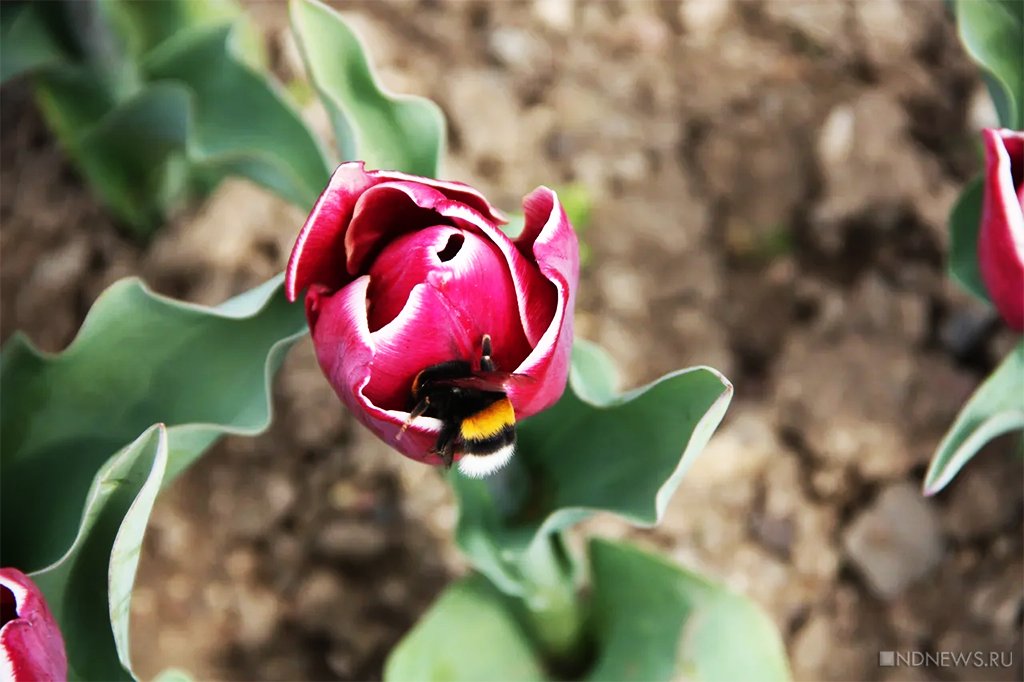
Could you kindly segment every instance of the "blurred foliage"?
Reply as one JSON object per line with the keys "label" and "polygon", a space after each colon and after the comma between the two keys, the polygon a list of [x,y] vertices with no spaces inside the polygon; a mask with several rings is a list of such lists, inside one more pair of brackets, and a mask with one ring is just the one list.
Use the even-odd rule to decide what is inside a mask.
{"label": "blurred foliage", "polygon": [[2,80],[26,74],[31,78],[39,106],[53,131],[95,192],[122,222],[138,234],[146,235],[163,223],[169,212],[193,194],[207,192],[227,174],[237,174],[257,182],[300,205],[311,205],[326,182],[329,170],[320,146],[284,93],[266,73],[260,36],[234,3],[226,0],[99,0],[95,2],[13,2],[0,5]]}
{"label": "blurred foliage", "polygon": [[986,71],[986,82],[1003,126],[1017,130],[1024,130],[1024,36],[1024,3],[1019,0],[956,0],[955,11],[959,37],[970,57]]}
{"label": "blurred foliage", "polygon": [[[752,602],[667,561],[623,543],[593,540],[588,547],[590,580],[585,601],[589,612],[586,653],[579,668],[570,672],[571,679],[656,682],[681,679],[710,682],[755,681],[780,681],[790,679],[782,638],[767,615]],[[507,616],[509,599],[477,573],[449,587],[424,618],[392,652],[385,669],[385,681],[420,679],[462,682],[499,677],[510,682],[563,679],[565,671],[545,667],[527,645],[524,630]]]}
{"label": "blurred foliage", "polygon": [[537,655],[528,635],[514,617],[509,599],[478,573],[450,585],[411,631],[391,653],[385,665],[384,680],[395,682],[422,680],[453,682],[474,682],[498,678],[509,681],[536,681],[548,679],[543,662]]}
{"label": "blurred foliage", "polygon": [[977,248],[981,218],[984,187],[983,178],[979,176],[970,181],[962,191],[949,216],[950,242],[949,271],[953,279],[959,283],[964,289],[981,300],[990,303],[990,298],[981,276]]}
{"label": "blurred foliage", "polygon": [[577,235],[579,246],[580,267],[584,268],[588,266],[591,260],[591,250],[587,242],[586,235],[592,219],[593,207],[593,197],[587,186],[581,183],[573,183],[565,186],[555,188],[560,202]]}

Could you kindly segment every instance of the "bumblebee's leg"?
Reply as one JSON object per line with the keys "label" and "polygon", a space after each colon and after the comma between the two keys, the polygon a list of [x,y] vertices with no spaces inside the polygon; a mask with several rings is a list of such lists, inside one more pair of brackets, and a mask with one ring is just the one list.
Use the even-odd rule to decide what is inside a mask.
{"label": "bumblebee's leg", "polygon": [[433,452],[439,455],[447,468],[450,469],[452,465],[454,456],[456,439],[458,432],[459,425],[446,423],[443,425]]}
{"label": "bumblebee's leg", "polygon": [[488,334],[484,334],[482,342],[482,350],[480,364],[481,370],[491,372],[496,371],[496,366],[492,358],[492,347],[491,338]]}
{"label": "bumblebee's leg", "polygon": [[416,418],[422,415],[429,409],[430,405],[429,396],[426,396],[414,406],[410,413],[409,418],[405,421],[396,437],[396,440],[400,439],[411,424]]}
{"label": "bumblebee's leg", "polygon": [[449,441],[445,446],[440,453],[439,453],[445,465],[446,469],[451,469],[453,463],[454,453],[454,441]]}

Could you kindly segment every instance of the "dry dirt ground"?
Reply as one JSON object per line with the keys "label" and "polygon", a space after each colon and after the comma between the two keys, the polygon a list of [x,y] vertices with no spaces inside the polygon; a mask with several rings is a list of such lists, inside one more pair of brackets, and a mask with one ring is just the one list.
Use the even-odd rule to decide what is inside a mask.
{"label": "dry dirt ground", "polygon": [[[797,679],[1021,679],[1024,564],[1022,560],[1022,465],[1010,440],[994,443],[940,496],[927,500],[917,493],[928,458],[965,397],[1014,340],[944,276],[945,216],[961,185],[980,166],[975,131],[995,118],[939,2],[569,2],[564,0],[488,3],[424,1],[345,3],[391,88],[430,96],[445,109],[451,130],[446,175],[475,184],[508,209],[537,184],[582,183],[595,200],[578,310],[580,333],[612,351],[630,387],[683,365],[710,364],[726,372],[739,391],[726,421],[678,493],[661,528],[639,532],[607,517],[589,522],[586,531],[632,538],[722,580],[762,603],[782,628]],[[463,566],[451,546],[452,497],[433,472],[389,452],[346,415],[321,377],[306,340],[294,350],[276,382],[276,424],[260,439],[227,439],[182,477],[159,501],[146,542],[133,609],[137,667],[144,676],[178,663],[205,679],[378,679],[386,653]],[[21,327],[48,350],[66,345],[98,292],[119,277],[139,273],[164,293],[213,304],[280,271],[303,215],[249,185],[233,181],[176,219],[148,246],[128,240],[89,195],[39,119],[25,87],[14,85],[2,97],[2,335]],[[879,650],[1013,652],[1010,669],[880,668]],[[278,73],[290,79],[299,69],[280,3],[252,3],[248,8],[266,31]],[[309,119],[324,128],[323,114],[310,108]]]}

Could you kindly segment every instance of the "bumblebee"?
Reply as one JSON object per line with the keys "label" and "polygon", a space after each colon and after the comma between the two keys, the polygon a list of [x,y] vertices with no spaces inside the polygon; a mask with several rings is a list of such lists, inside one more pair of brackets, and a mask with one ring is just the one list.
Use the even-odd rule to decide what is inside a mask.
{"label": "bumblebee", "polygon": [[452,360],[427,367],[418,373],[412,382],[409,420],[403,425],[401,433],[419,416],[435,417],[443,423],[433,451],[450,468],[456,456],[461,456],[458,463],[460,472],[471,477],[483,477],[499,469],[509,461],[514,452],[516,440],[515,412],[505,390],[506,384],[514,378],[526,379],[522,376],[498,371],[492,358],[491,336],[484,334],[478,369],[468,360]]}

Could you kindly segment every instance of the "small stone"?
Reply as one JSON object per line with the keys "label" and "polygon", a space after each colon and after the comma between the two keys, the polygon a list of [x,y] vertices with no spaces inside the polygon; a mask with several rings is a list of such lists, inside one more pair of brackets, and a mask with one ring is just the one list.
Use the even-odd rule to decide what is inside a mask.
{"label": "small stone", "polygon": [[234,600],[233,605],[237,612],[237,625],[236,636],[240,644],[249,648],[257,647],[269,639],[274,631],[280,617],[281,605],[275,592],[263,587],[248,589]]}
{"label": "small stone", "polygon": [[836,107],[831,111],[823,124],[818,136],[817,151],[823,163],[829,166],[843,162],[848,158],[853,148],[854,140],[854,128],[855,118],[853,110],[849,105],[844,104]]}
{"label": "small stone", "polygon": [[729,18],[732,0],[688,0],[679,5],[679,15],[681,22],[692,36],[701,42],[707,41],[724,27]]}
{"label": "small stone", "polygon": [[339,575],[326,569],[316,569],[305,578],[294,596],[294,608],[296,613],[301,615],[301,621],[314,629],[330,629],[339,618],[339,614],[343,600],[344,589]]}
{"label": "small stone", "polygon": [[321,529],[316,540],[316,546],[326,557],[336,560],[350,562],[371,560],[386,551],[389,542],[384,529],[375,524],[347,519],[339,519],[331,522]]}
{"label": "small stone", "polygon": [[892,599],[901,593],[907,586],[930,571],[942,559],[944,544],[938,517],[932,503],[925,499],[915,487],[906,483],[899,483],[886,488],[869,508],[863,511],[847,528],[843,536],[843,545],[849,558],[863,575],[872,591],[882,599]]}
{"label": "small stone", "polygon": [[522,70],[532,70],[551,60],[551,51],[548,45],[535,35],[526,30],[513,27],[501,26],[492,31],[489,38],[488,45],[491,53],[497,61],[506,66]]}
{"label": "small stone", "polygon": [[565,32],[572,28],[574,18],[575,0],[535,0],[533,4],[534,13],[547,27],[560,32]]}

